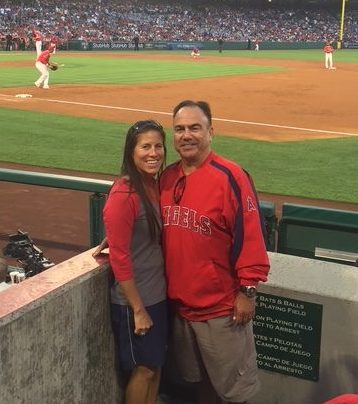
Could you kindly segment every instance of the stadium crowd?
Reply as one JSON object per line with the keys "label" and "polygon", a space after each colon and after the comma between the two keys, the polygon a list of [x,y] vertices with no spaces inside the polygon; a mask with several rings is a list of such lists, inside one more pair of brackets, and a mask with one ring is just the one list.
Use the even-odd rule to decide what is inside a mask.
{"label": "stadium crowd", "polygon": [[[250,39],[256,41],[315,41],[334,40],[338,39],[340,12],[324,9],[288,9],[270,8],[260,9],[252,7],[235,7],[223,4],[199,4],[194,2],[190,5],[183,2],[161,3],[145,0],[104,0],[77,2],[73,1],[37,0],[38,1],[6,2],[0,6],[0,36],[4,41],[7,35],[11,35],[14,49],[31,45],[31,30],[36,26],[47,38],[55,34],[62,43],[74,38],[90,42],[97,41],[114,41],[127,42],[132,41],[135,36],[139,37],[141,42],[156,41],[215,41],[220,37],[225,41],[246,41]],[[345,21],[345,41],[358,41],[358,31],[357,14],[347,9]]]}

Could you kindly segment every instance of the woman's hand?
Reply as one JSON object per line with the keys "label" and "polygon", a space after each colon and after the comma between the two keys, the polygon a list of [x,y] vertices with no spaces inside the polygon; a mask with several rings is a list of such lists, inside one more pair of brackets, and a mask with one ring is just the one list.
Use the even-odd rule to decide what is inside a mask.
{"label": "woman's hand", "polygon": [[153,325],[153,321],[152,320],[145,308],[144,307],[142,308],[136,312],[134,312],[134,325],[135,327],[134,332],[136,335],[143,336],[148,332]]}

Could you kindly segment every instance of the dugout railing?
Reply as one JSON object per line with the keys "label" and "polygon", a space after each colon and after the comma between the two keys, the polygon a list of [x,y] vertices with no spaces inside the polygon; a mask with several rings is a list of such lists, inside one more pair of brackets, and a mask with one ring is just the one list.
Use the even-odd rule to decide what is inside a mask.
{"label": "dugout railing", "polygon": [[6,169],[0,168],[0,181],[56,188],[78,191],[83,191],[92,193],[89,197],[89,246],[92,247],[99,244],[104,236],[104,228],[102,220],[102,211],[106,199],[106,195],[112,183],[111,181],[102,180],[90,178],[62,175],[10,169]]}
{"label": "dugout railing", "polygon": [[[266,245],[268,251],[276,251],[280,253],[331,261],[352,265],[357,265],[358,255],[358,212],[283,203],[282,217],[278,220],[274,203],[266,201],[259,201],[260,207],[266,230]],[[105,235],[102,217],[102,212],[106,199],[106,195],[112,183],[111,181],[80,177],[0,168],[0,181],[81,191],[90,192],[89,201],[89,248],[98,245]]]}
{"label": "dugout railing", "polygon": [[302,205],[284,203],[282,209],[282,216],[279,222],[278,231],[278,235],[277,252],[292,255],[351,265],[358,265],[358,212]]}
{"label": "dugout railing", "polygon": [[[90,178],[53,174],[28,171],[0,168],[0,181],[32,185],[66,189],[77,191],[84,191],[92,193],[89,198],[89,246],[92,247],[98,245],[104,237],[104,229],[102,217],[102,212],[105,202],[107,193],[112,183],[111,181],[101,180]],[[264,219],[266,231],[266,243],[268,251],[275,251],[276,245],[276,235],[277,219],[275,211],[275,205],[271,202],[263,201],[259,201],[261,211]]]}

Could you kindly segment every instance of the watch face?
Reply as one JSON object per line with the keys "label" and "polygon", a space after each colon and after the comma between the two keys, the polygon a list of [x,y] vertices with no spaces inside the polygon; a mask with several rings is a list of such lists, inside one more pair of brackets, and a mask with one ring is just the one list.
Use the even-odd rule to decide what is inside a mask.
{"label": "watch face", "polygon": [[251,298],[256,296],[256,287],[254,286],[243,286],[242,285],[241,290],[246,296]]}

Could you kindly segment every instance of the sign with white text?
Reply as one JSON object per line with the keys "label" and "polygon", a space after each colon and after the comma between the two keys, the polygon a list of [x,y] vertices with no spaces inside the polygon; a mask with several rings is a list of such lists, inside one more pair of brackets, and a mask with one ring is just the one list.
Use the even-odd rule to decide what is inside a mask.
{"label": "sign with white text", "polygon": [[292,376],[313,381],[319,381],[319,370],[322,316],[322,305],[296,300],[274,295],[259,293],[257,298],[256,313],[254,321],[254,330],[257,354],[257,360],[259,368]]}

